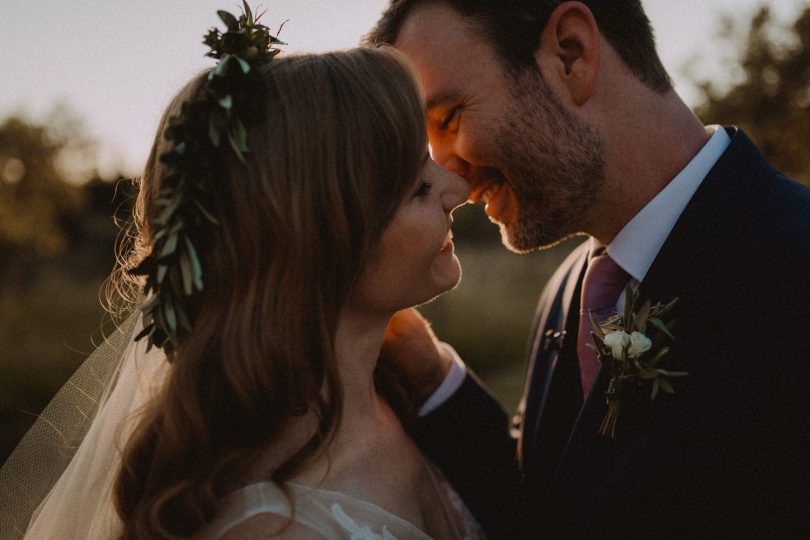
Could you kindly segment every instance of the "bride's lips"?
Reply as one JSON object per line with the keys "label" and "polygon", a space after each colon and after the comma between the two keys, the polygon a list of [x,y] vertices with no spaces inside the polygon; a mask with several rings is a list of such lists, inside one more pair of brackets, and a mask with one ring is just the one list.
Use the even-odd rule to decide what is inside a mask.
{"label": "bride's lips", "polygon": [[452,241],[453,237],[452,230],[449,228],[444,242],[440,250],[440,253],[452,252],[454,246]]}

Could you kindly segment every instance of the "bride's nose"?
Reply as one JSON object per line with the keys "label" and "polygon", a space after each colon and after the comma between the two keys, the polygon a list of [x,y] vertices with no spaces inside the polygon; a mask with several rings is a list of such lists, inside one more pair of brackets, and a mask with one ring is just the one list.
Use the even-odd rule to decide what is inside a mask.
{"label": "bride's nose", "polygon": [[442,171],[443,190],[441,198],[443,206],[448,213],[466,202],[469,195],[470,190],[469,186],[465,180],[459,176],[448,170],[444,169]]}

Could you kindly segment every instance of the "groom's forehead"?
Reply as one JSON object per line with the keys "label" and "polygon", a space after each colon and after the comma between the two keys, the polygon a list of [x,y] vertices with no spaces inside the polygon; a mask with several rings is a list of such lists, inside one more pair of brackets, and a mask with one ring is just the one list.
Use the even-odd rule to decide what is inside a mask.
{"label": "groom's forehead", "polygon": [[459,100],[459,96],[464,95],[472,72],[480,68],[482,59],[486,56],[491,55],[492,51],[483,50],[486,46],[482,40],[476,39],[470,32],[466,23],[453,12],[452,19],[448,19],[446,13],[439,12],[435,18],[432,11],[415,11],[410,18],[405,20],[401,31],[394,45],[409,58],[422,88],[428,111]]}
{"label": "groom's forehead", "polygon": [[481,54],[484,46],[488,46],[479,29],[464,15],[442,2],[436,3],[423,3],[415,6],[404,20],[394,46],[404,52],[416,65],[417,69],[429,66],[434,70],[450,71],[476,61],[476,56]]}
{"label": "groom's forehead", "polygon": [[448,40],[457,39],[461,37],[470,39],[483,34],[479,25],[471,17],[464,14],[444,2],[421,2],[412,7],[404,18],[397,34],[396,42],[402,40],[404,35],[418,33],[422,38],[431,37],[441,40]]}

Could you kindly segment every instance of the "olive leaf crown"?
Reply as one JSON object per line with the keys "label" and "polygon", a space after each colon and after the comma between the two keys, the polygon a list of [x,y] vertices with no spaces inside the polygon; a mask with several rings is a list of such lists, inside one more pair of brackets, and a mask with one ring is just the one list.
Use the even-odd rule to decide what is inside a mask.
{"label": "olive leaf crown", "polygon": [[261,122],[261,116],[254,104],[239,102],[259,83],[255,67],[272,59],[281,51],[273,46],[286,44],[270,33],[269,28],[258,22],[264,12],[255,17],[247,3],[243,0],[243,12],[238,18],[222,9],[216,13],[228,29],[224,32],[212,27],[202,41],[211,49],[205,56],[217,59],[218,63],[208,74],[197,96],[182,104],[180,114],[171,118],[163,134],[164,139],[172,142],[172,148],[159,158],[168,167],[154,202],[160,213],[148,220],[152,233],[152,251],[129,273],[146,277],[144,289],[146,300],[140,308],[143,314],[144,328],[136,337],[136,341],[147,337],[149,350],[153,345],[162,348],[168,355],[176,349],[180,335],[191,333],[190,298],[204,289],[203,273],[194,237],[200,238],[206,226],[219,224],[210,209],[210,196],[218,169],[215,165],[217,152],[231,152],[243,163],[248,152],[246,124]]}

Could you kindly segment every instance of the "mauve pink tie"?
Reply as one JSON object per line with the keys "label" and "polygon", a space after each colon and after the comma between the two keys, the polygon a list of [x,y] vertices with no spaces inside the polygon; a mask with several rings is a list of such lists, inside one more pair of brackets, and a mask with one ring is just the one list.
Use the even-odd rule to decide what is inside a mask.
{"label": "mauve pink tie", "polygon": [[579,360],[583,395],[586,400],[600,369],[600,364],[596,352],[585,345],[589,343],[594,344],[591,333],[592,327],[589,312],[593,313],[597,320],[601,322],[613,314],[618,298],[629,280],[629,275],[610,258],[602,249],[590,258],[583,282],[580,309],[577,349]]}

